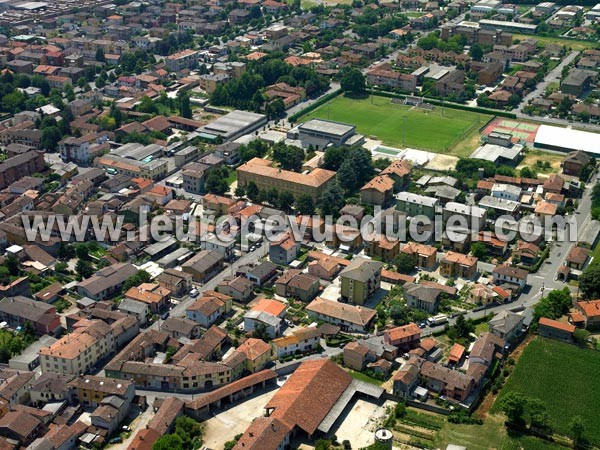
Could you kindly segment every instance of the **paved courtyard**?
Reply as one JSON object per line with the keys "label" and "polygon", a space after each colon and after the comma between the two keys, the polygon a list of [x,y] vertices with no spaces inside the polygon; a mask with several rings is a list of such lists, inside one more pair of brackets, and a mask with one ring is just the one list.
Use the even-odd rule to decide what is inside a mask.
{"label": "paved courtyard", "polygon": [[346,440],[350,441],[353,448],[364,448],[374,443],[374,433],[378,426],[384,419],[386,415],[386,407],[393,407],[394,403],[389,400],[380,405],[370,401],[358,399],[343,419],[338,428],[334,432],[339,442]]}
{"label": "paved courtyard", "polygon": [[233,440],[236,435],[244,433],[253,419],[264,414],[264,407],[277,391],[277,389],[273,389],[267,392],[260,392],[252,397],[243,402],[233,406],[226,410],[220,412],[203,423],[204,425],[204,433],[203,440],[206,447],[215,449],[222,448],[223,443],[230,440]]}

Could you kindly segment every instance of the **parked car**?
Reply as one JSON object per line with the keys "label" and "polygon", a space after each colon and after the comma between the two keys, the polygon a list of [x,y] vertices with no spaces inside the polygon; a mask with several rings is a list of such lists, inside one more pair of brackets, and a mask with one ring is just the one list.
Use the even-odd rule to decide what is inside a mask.
{"label": "parked car", "polygon": [[198,296],[199,295],[199,291],[195,288],[192,288],[189,293],[190,297],[194,298]]}

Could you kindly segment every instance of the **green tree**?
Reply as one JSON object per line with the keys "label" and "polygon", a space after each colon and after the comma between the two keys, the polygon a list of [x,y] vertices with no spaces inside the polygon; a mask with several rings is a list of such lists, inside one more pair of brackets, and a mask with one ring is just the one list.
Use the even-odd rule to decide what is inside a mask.
{"label": "green tree", "polygon": [[75,100],[75,94],[73,88],[73,86],[69,83],[65,85],[63,91],[64,94],[66,99],[70,102]]}
{"label": "green tree", "polygon": [[311,196],[307,194],[301,194],[297,199],[295,203],[295,207],[298,213],[305,215],[310,215],[314,214],[315,210],[315,206],[313,200]]}
{"label": "green tree", "polygon": [[106,58],[103,49],[100,47],[98,47],[96,51],[95,56],[96,61],[101,62],[106,62]]}
{"label": "green tree", "polygon": [[365,77],[359,69],[355,68],[346,68],[348,69],[343,69],[340,75],[340,83],[341,89],[345,92],[353,95],[362,94],[366,91],[366,84]]}
{"label": "green tree", "polygon": [[19,266],[19,261],[14,254],[10,253],[6,256],[5,260],[5,264],[10,274],[10,275],[15,276],[19,275],[20,271]]}
{"label": "green tree", "polygon": [[158,113],[157,107],[154,103],[151,98],[145,95],[141,98],[140,103],[137,107],[138,111],[148,114],[154,114]]}
{"label": "green tree", "polygon": [[84,243],[81,243],[76,246],[75,254],[76,253],[77,258],[89,261],[91,258],[88,245]]}
{"label": "green tree", "polygon": [[185,450],[184,444],[182,439],[178,435],[174,434],[168,434],[160,437],[152,446],[152,450]]}
{"label": "green tree", "polygon": [[[347,148],[341,147],[331,146],[326,149],[323,159],[323,168],[328,170],[337,171],[340,167],[344,161],[347,152]],[[599,203],[600,201],[600,187],[599,189]]]}
{"label": "green tree", "polygon": [[79,259],[77,262],[75,269],[77,274],[79,275],[79,277],[83,279],[88,278],[94,274],[94,268],[92,264],[88,261],[87,260]]}
{"label": "green tree", "polygon": [[294,204],[294,197],[292,193],[288,191],[284,191],[280,193],[279,194],[276,203],[277,207],[287,212],[291,211]]}
{"label": "green tree", "polygon": [[318,206],[320,209],[322,215],[334,215],[338,213],[340,209],[344,206],[344,198],[342,190],[337,182],[333,182],[328,184],[323,193],[319,201]]}
{"label": "green tree", "polygon": [[581,292],[585,298],[590,299],[600,298],[600,264],[594,262],[584,269],[579,279],[579,287]]}
{"label": "green tree", "polygon": [[480,242],[477,242],[472,244],[470,250],[472,255],[477,258],[481,258],[487,254],[487,250],[486,245]]}
{"label": "green tree", "polygon": [[569,425],[569,429],[570,435],[574,442],[576,448],[580,448],[585,441],[584,435],[585,431],[585,425],[582,416],[576,415],[570,420]]}
{"label": "green tree", "polygon": [[251,181],[247,184],[246,189],[246,194],[249,199],[253,201],[257,201],[259,197],[259,190],[256,184],[252,181]]}
{"label": "green tree", "polygon": [[273,154],[273,160],[279,163],[282,169],[299,172],[302,168],[302,164],[305,154],[303,149],[295,146],[289,146],[282,143],[278,143],[274,145],[272,150]]}
{"label": "green tree", "polygon": [[41,147],[44,149],[51,151],[56,151],[58,147],[58,143],[62,138],[62,134],[58,126],[50,126],[46,127],[42,130]]}
{"label": "green tree", "polygon": [[573,333],[573,338],[576,344],[577,344],[583,347],[587,346],[588,342],[587,342],[590,335],[590,332],[584,329],[579,329],[578,327]]}
{"label": "green tree", "polygon": [[397,271],[402,274],[408,274],[412,273],[415,269],[415,265],[414,258],[410,255],[406,253],[401,253],[395,258],[394,263]]}
{"label": "green tree", "polygon": [[510,423],[518,425],[524,425],[524,416],[527,402],[525,397],[521,394],[516,392],[509,392],[505,397],[501,399],[500,404],[501,411],[506,415],[509,422]]}
{"label": "green tree", "polygon": [[245,187],[241,186],[238,185],[235,190],[235,196],[241,198],[242,198],[246,195],[246,191]]}
{"label": "green tree", "polygon": [[5,266],[0,266],[0,284],[5,285],[9,283],[10,281],[10,274],[9,269]]}
{"label": "green tree", "polygon": [[190,97],[188,93],[180,90],[177,95],[178,100],[179,104],[179,109],[181,117],[191,119],[193,115],[191,106],[190,101]]}
{"label": "green tree", "polygon": [[123,292],[125,292],[131,288],[138,286],[143,283],[146,283],[150,281],[150,275],[147,271],[143,270],[138,270],[137,273],[131,276],[124,282],[123,287]]}
{"label": "green tree", "polygon": [[228,168],[224,167],[216,167],[209,170],[206,176],[205,185],[205,190],[210,193],[221,195],[225,194],[229,189],[229,184],[227,179],[228,173]]}
{"label": "green tree", "polygon": [[532,168],[525,166],[527,167],[523,167],[520,171],[520,176],[526,178],[537,178],[537,175],[534,170],[530,169]]}
{"label": "green tree", "polygon": [[470,50],[469,52],[472,59],[476,61],[481,61],[483,57],[484,52],[482,46],[477,43],[475,43],[471,45]]}

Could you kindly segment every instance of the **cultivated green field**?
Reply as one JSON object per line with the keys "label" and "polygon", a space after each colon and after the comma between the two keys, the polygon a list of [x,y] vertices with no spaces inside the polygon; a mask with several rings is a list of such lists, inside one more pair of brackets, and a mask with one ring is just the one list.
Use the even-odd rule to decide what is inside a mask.
{"label": "cultivated green field", "polygon": [[571,418],[576,415],[581,415],[585,422],[585,436],[596,445],[600,443],[600,377],[600,352],[582,349],[573,345],[543,338],[537,337],[525,349],[494,405],[491,411],[497,411],[501,397],[510,392],[518,392],[530,397],[538,398],[546,405],[552,426],[558,433],[566,435]]}
{"label": "cultivated green field", "polygon": [[[406,147],[427,150],[459,156],[467,156],[479,145],[479,139],[472,139],[479,135],[479,130],[492,116],[473,112],[439,107],[430,110],[394,103],[389,98],[376,96],[363,99],[353,99],[343,96],[339,96],[300,118],[301,123],[314,117],[357,125],[358,132],[368,137],[373,136],[382,141],[386,145],[394,147]],[[464,141],[470,141],[471,145],[457,145]]]}

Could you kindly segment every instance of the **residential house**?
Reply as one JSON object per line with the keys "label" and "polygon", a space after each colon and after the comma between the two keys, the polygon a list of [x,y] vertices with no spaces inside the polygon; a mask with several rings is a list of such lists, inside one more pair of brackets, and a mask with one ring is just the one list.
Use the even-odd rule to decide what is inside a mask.
{"label": "residential house", "polygon": [[155,314],[158,314],[167,309],[169,298],[169,291],[157,284],[153,283],[143,283],[136,287],[133,287],[127,290],[124,295],[125,299],[127,299],[146,304],[151,312]]}
{"label": "residential house", "polygon": [[376,316],[376,311],[372,309],[361,306],[355,306],[335,301],[328,300],[318,297],[305,307],[309,317],[339,326],[346,331],[367,332],[371,326]]}
{"label": "residential house", "polygon": [[241,276],[237,276],[230,279],[225,279],[218,284],[219,293],[220,292],[231,297],[236,301],[244,303],[249,301],[254,296],[254,283],[245,277]]}
{"label": "residential house", "polygon": [[321,332],[317,327],[308,327],[295,330],[290,334],[275,339],[271,341],[274,356],[278,359],[293,355],[314,351],[319,347]]}
{"label": "residential house", "polygon": [[443,292],[436,287],[429,286],[424,284],[406,283],[403,287],[403,291],[407,306],[425,311],[431,314],[435,314],[437,311],[439,300],[439,295]]}
{"label": "residential house", "polygon": [[156,282],[162,287],[169,290],[174,297],[181,297],[188,294],[192,286],[192,275],[186,272],[173,269],[166,269],[156,278]]}
{"label": "residential house", "polygon": [[320,283],[319,278],[295,269],[290,269],[275,281],[275,293],[282,297],[296,298],[308,303],[310,301],[316,296],[320,290]]}
{"label": "residential house", "polygon": [[400,252],[400,241],[397,239],[391,240],[387,239],[383,234],[364,241],[365,255],[372,257],[377,258],[385,262],[390,263],[396,259]]}
{"label": "residential house", "polygon": [[488,327],[490,332],[509,343],[514,343],[522,336],[525,317],[523,314],[505,310],[498,313],[488,322]]}
{"label": "residential house", "polygon": [[186,309],[186,317],[198,323],[203,327],[207,329],[220,318],[231,310],[233,298],[220,292],[210,291],[205,291],[195,302]]}
{"label": "residential house", "polygon": [[269,337],[273,338],[280,335],[281,331],[282,322],[286,312],[286,305],[276,300],[262,298],[247,312],[244,315],[244,329],[247,334],[252,333],[259,328],[263,328],[265,332]]}
{"label": "residential house", "polygon": [[566,175],[581,177],[584,172],[588,166],[592,161],[592,157],[586,153],[582,151],[575,151],[569,153],[565,158],[562,163],[563,173]]}
{"label": "residential house", "polygon": [[419,344],[421,336],[421,329],[414,323],[410,323],[410,324],[389,329],[384,331],[384,342],[397,347],[403,351],[408,351],[415,347]]}
{"label": "residential house", "polygon": [[573,342],[573,334],[576,328],[572,325],[567,323],[559,322],[559,321],[543,317],[539,319],[538,330],[538,334],[545,337],[552,339],[559,340],[566,342]]}
{"label": "residential house", "polygon": [[288,265],[296,258],[300,249],[300,242],[295,241],[292,233],[285,233],[275,241],[269,244],[269,258],[273,263],[281,265]]}
{"label": "residential house", "polygon": [[191,274],[194,281],[196,282],[203,283],[215,276],[222,268],[224,259],[221,253],[211,250],[202,250],[182,265],[182,270],[187,273]]}
{"label": "residential house", "polygon": [[460,277],[458,278],[470,279],[474,277],[477,271],[477,264],[478,260],[476,257],[459,253],[449,251],[444,256],[440,263],[440,274],[445,277],[449,278]]}
{"label": "residential house", "polygon": [[43,372],[50,371],[74,375],[84,373],[115,350],[115,341],[111,326],[100,320],[91,320],[85,319],[77,322],[73,327],[73,332],[66,335],[48,347],[44,347],[39,351],[40,359],[40,366]]}
{"label": "residential house", "polygon": [[244,275],[251,281],[256,285],[260,287],[269,282],[277,273],[277,266],[273,263],[269,261],[264,261],[257,265],[253,267],[249,267],[244,271]]}
{"label": "residential house", "polygon": [[341,295],[342,299],[360,305],[364,304],[373,293],[380,287],[381,277],[381,271],[383,267],[383,263],[365,258],[356,258],[340,273],[341,285]]}
{"label": "residential house", "polygon": [[5,297],[0,300],[0,320],[5,322],[15,329],[24,327],[28,321],[33,326],[38,335],[51,334],[56,334],[62,331],[60,317],[56,312],[56,308],[46,303],[37,301],[23,296],[18,295],[13,297]]}
{"label": "residential house", "polygon": [[576,306],[583,316],[583,321],[585,329],[594,330],[600,328],[600,300],[593,300],[589,301],[581,301],[577,302]]}
{"label": "residential house", "polygon": [[416,216],[423,215],[433,220],[435,213],[435,208],[438,203],[438,199],[407,192],[401,192],[396,195],[396,209],[405,212],[410,216]]}
{"label": "residential house", "polygon": [[527,283],[528,272],[525,270],[505,265],[497,265],[493,272],[494,283],[497,284],[507,283],[508,284],[517,286],[519,289],[523,289]]}
{"label": "residential house", "polygon": [[203,332],[201,324],[197,323],[196,321],[185,318],[174,317],[170,317],[161,323],[160,330],[166,333],[170,336],[175,339],[185,338],[190,339],[197,339],[201,336]]}
{"label": "residential house", "polygon": [[415,266],[423,269],[430,270],[434,268],[437,262],[436,261],[437,250],[435,247],[411,241],[402,247],[401,252],[402,253],[410,255],[414,258]]}
{"label": "residential house", "polygon": [[385,175],[377,175],[360,189],[360,193],[361,203],[365,204],[369,204],[382,206],[390,203],[393,197],[395,183],[393,179]]}
{"label": "residential house", "polygon": [[580,271],[584,269],[586,265],[590,253],[589,249],[577,246],[573,246],[569,252],[565,260],[567,267]]}
{"label": "residential house", "polygon": [[380,175],[384,175],[390,177],[394,182],[394,190],[398,192],[407,186],[410,180],[411,165],[410,161],[402,159],[398,159],[393,161],[390,165],[380,172]]}
{"label": "residential house", "polygon": [[90,298],[97,301],[107,299],[120,293],[122,287],[126,280],[137,273],[137,269],[132,264],[126,263],[119,263],[103,268],[91,277],[84,280],[78,283],[76,288],[79,294]]}
{"label": "residential house", "polygon": [[264,369],[271,360],[272,356],[272,347],[261,339],[249,338],[240,345],[235,351],[244,354],[246,357],[246,369],[251,373],[255,373]]}

